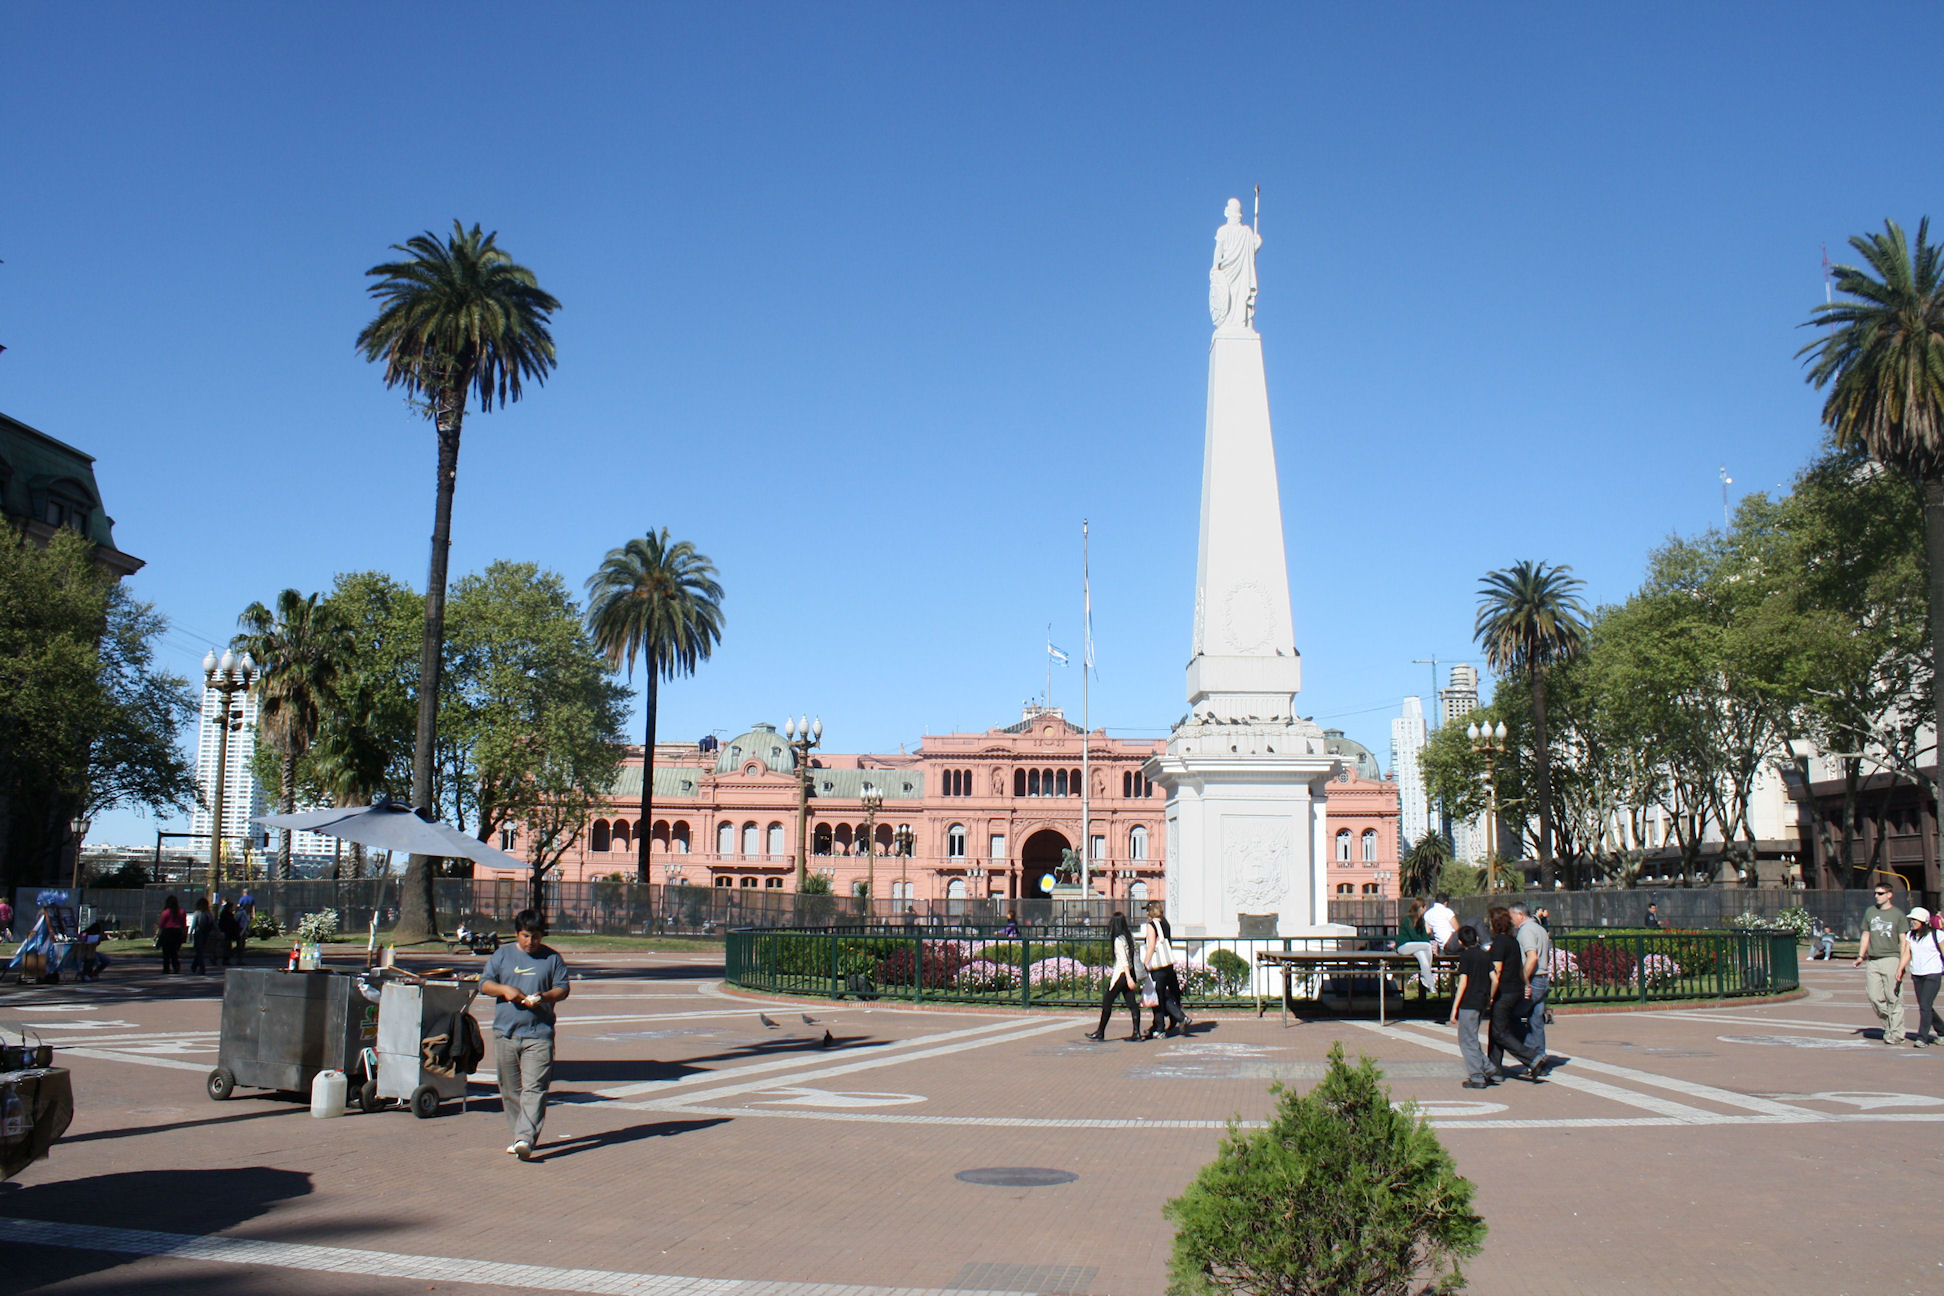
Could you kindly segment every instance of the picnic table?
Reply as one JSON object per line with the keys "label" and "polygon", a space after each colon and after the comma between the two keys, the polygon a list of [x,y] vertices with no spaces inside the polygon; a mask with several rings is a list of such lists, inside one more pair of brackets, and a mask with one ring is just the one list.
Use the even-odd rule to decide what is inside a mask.
{"label": "picnic table", "polygon": [[[1377,979],[1377,1000],[1380,1025],[1386,1024],[1385,985],[1390,978],[1402,972],[1417,973],[1419,966],[1416,955],[1388,950],[1318,950],[1267,951],[1255,955],[1259,965],[1280,967],[1282,971],[1281,1022],[1286,1026],[1294,1005],[1292,989],[1296,975],[1312,976],[1329,973],[1352,976],[1373,974]],[[1433,955],[1433,969],[1456,967],[1456,958],[1439,952]],[[1346,991],[1353,1009],[1355,993]]]}

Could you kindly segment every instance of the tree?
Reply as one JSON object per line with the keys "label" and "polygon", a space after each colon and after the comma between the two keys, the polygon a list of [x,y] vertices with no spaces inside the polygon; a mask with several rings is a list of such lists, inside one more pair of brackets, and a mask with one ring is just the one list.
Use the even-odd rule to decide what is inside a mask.
{"label": "tree", "polygon": [[[560,303],[538,287],[534,273],[513,262],[476,223],[469,231],[455,219],[451,235],[442,241],[429,231],[393,247],[410,259],[380,264],[367,271],[369,293],[383,304],[378,315],[360,333],[355,344],[368,361],[385,363],[385,382],[423,400],[436,430],[438,447],[432,551],[427,585],[411,790],[414,806],[433,803],[433,750],[437,727],[451,515],[462,426],[469,392],[477,395],[481,413],[520,399],[524,380],[543,382],[556,363],[549,319]],[[430,859],[414,855],[401,889],[399,939],[410,942],[433,935],[433,901]]]}
{"label": "tree", "polygon": [[[274,611],[260,602],[249,605],[238,619],[243,629],[232,646],[253,656],[261,668],[255,687],[259,708],[259,731],[277,754],[281,814],[290,815],[296,808],[298,764],[317,740],[328,717],[342,708],[337,688],[352,647],[349,633],[318,594],[303,595],[292,588],[278,594]],[[284,829],[272,877],[290,876],[293,830]]]}
{"label": "tree", "polygon": [[1331,1046],[1324,1078],[1306,1095],[1274,1084],[1275,1112],[1264,1128],[1246,1131],[1232,1124],[1216,1155],[1183,1194],[1163,1207],[1165,1216],[1177,1225],[1168,1290],[1172,1296],[1407,1296],[1421,1291],[1456,1292],[1464,1287],[1459,1261],[1479,1253],[1487,1226],[1472,1209],[1473,1184],[1457,1174],[1453,1160],[1421,1113],[1395,1108],[1372,1059],[1348,1066],[1340,1043]]}
{"label": "tree", "polygon": [[1421,896],[1435,892],[1438,880],[1445,866],[1452,858],[1451,847],[1442,834],[1436,831],[1427,831],[1405,854],[1401,860],[1402,886],[1404,894]]}
{"label": "tree", "polygon": [[1584,583],[1570,575],[1571,568],[1523,561],[1506,570],[1487,573],[1480,588],[1482,600],[1475,626],[1475,637],[1485,650],[1488,664],[1500,674],[1523,674],[1532,693],[1537,798],[1540,826],[1539,860],[1541,888],[1550,891],[1554,883],[1551,789],[1546,721],[1546,675],[1553,665],[1578,655],[1584,644],[1586,612],[1577,595]]}
{"label": "tree", "polygon": [[659,679],[693,674],[699,661],[708,659],[722,634],[721,590],[713,565],[687,541],[672,542],[666,527],[612,549],[586,585],[589,596],[587,622],[595,642],[613,668],[626,667],[630,681],[638,653],[645,661],[645,734],[638,880],[650,882],[654,756]]}
{"label": "tree", "polygon": [[108,589],[106,625],[98,650],[103,716],[88,746],[85,811],[91,818],[118,806],[137,806],[156,814],[190,810],[201,800],[201,788],[181,746],[181,730],[198,714],[197,696],[185,678],[155,668],[155,643],[168,629],[168,622],[152,605],[134,598],[118,583]]}
{"label": "tree", "polygon": [[[1840,448],[1859,444],[1875,461],[1906,474],[1921,491],[1928,580],[1929,646],[1933,677],[1944,656],[1944,247],[1928,243],[1928,218],[1922,219],[1913,249],[1899,224],[1886,220],[1883,233],[1854,236],[1849,242],[1866,264],[1834,267],[1834,286],[1844,299],[1814,307],[1805,326],[1828,330],[1796,354],[1810,357],[1807,379],[1816,389],[1829,388],[1821,418]],[[1939,760],[1934,737],[1930,783],[1937,811],[1938,851],[1944,851],[1944,760]],[[1933,691],[1930,714],[1933,735],[1944,735],[1944,692]]]}
{"label": "tree", "polygon": [[523,829],[536,903],[546,875],[579,839],[593,813],[605,803],[619,770],[626,695],[589,636],[561,577],[529,563],[499,562],[458,582],[453,593],[448,643],[450,699],[439,729],[445,818],[485,842],[504,829]]}

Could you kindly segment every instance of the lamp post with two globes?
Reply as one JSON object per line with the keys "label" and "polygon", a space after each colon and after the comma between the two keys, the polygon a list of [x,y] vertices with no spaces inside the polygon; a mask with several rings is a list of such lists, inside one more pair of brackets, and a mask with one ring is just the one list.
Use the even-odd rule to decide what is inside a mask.
{"label": "lamp post with two globes", "polygon": [[212,897],[217,893],[220,881],[222,844],[224,836],[225,788],[228,740],[231,732],[241,729],[243,721],[241,708],[233,709],[233,698],[251,687],[257,670],[256,663],[247,651],[239,657],[231,650],[226,649],[219,660],[212,648],[202,662],[207,688],[221,694],[221,706],[216,721],[219,737],[218,761],[216,766],[208,876],[206,883],[206,894]]}

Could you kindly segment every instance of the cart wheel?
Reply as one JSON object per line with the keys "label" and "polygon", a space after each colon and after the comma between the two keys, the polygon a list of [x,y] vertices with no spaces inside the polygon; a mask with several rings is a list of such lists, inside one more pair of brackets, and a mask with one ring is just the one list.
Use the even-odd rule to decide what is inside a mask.
{"label": "cart wheel", "polygon": [[368,1114],[378,1111],[381,1105],[375,1080],[367,1079],[359,1087],[356,1093],[356,1101],[361,1111]]}
{"label": "cart wheel", "polygon": [[429,1085],[422,1085],[415,1089],[410,1100],[411,1109],[416,1117],[423,1119],[435,1116],[439,1110],[440,1098],[436,1089]]}
{"label": "cart wheel", "polygon": [[212,1100],[220,1101],[228,1099],[232,1095],[236,1082],[234,1074],[229,1069],[219,1066],[210,1072],[206,1081],[207,1093]]}

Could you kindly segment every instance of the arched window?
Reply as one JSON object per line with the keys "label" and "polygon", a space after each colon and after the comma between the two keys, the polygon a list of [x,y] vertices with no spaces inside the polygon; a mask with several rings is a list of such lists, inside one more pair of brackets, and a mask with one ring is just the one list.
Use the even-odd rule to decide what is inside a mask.
{"label": "arched window", "polygon": [[1366,829],[1361,835],[1361,856],[1363,861],[1367,863],[1375,863],[1377,856],[1378,833],[1373,829]]}
{"label": "arched window", "polygon": [[607,852],[610,848],[610,832],[608,822],[604,819],[595,819],[590,831],[589,849],[598,852]]}
{"label": "arched window", "polygon": [[1379,884],[1373,883],[1363,884],[1361,889],[1363,894],[1368,895],[1375,895],[1380,894],[1381,890]]}
{"label": "arched window", "polygon": [[630,849],[632,836],[629,823],[623,819],[614,821],[611,831],[611,850],[626,851]]}
{"label": "arched window", "polygon": [[632,838],[638,841],[643,831],[643,822],[638,820],[632,824]]}
{"label": "arched window", "polygon": [[948,879],[946,897],[951,900],[963,900],[966,895],[966,884],[963,878]]}
{"label": "arched window", "polygon": [[1128,859],[1137,861],[1148,859],[1148,831],[1146,827],[1137,825],[1130,830],[1128,841]]}
{"label": "arched window", "polygon": [[1123,798],[1130,798],[1133,796],[1132,785],[1132,780],[1133,776],[1131,771],[1124,771],[1122,779],[1122,794]]}
{"label": "arched window", "polygon": [[846,855],[850,853],[853,839],[851,825],[839,823],[836,827],[834,833],[834,839],[837,853]]}
{"label": "arched window", "polygon": [[1137,880],[1130,883],[1128,890],[1128,897],[1130,901],[1137,903],[1144,903],[1148,898],[1148,883],[1144,880]]}
{"label": "arched window", "polygon": [[1355,884],[1349,883],[1343,883],[1336,886],[1336,894],[1347,896],[1355,894]]}
{"label": "arched window", "polygon": [[1068,796],[1068,773],[1064,768],[1056,772],[1056,795],[1063,797]]}
{"label": "arched window", "polygon": [[963,858],[966,853],[966,842],[967,838],[966,829],[963,824],[955,823],[948,828],[947,839],[947,855],[951,858]]}
{"label": "arched window", "polygon": [[875,840],[875,853],[882,856],[888,856],[892,854],[895,837],[893,827],[889,823],[877,824]]}
{"label": "arched window", "polygon": [[658,850],[666,852],[669,844],[670,836],[670,829],[667,821],[663,820],[654,822],[652,833],[653,842]]}
{"label": "arched window", "polygon": [[685,821],[676,821],[673,826],[671,846],[674,854],[687,854],[690,850],[691,841],[689,824]]}
{"label": "arched window", "polygon": [[766,854],[773,857],[785,855],[785,830],[782,822],[772,822],[767,829]]}
{"label": "arched window", "polygon": [[1349,862],[1351,858],[1351,845],[1352,835],[1349,829],[1343,829],[1338,831],[1335,837],[1336,860],[1340,862]]}
{"label": "arched window", "polygon": [[759,827],[754,821],[744,823],[742,830],[742,854],[746,857],[754,857],[760,854],[760,844]]}
{"label": "arched window", "polygon": [[1069,770],[1068,786],[1070,790],[1070,795],[1079,796],[1083,795],[1083,783],[1080,769]]}
{"label": "arched window", "polygon": [[1026,772],[1015,768],[1014,775],[1014,796],[1022,797],[1027,795],[1027,783]]}
{"label": "arched window", "polygon": [[1036,770],[1028,771],[1027,780],[1027,795],[1034,797],[1040,796],[1040,771]]}
{"label": "arched window", "polygon": [[812,847],[812,853],[821,856],[830,856],[833,852],[833,835],[831,827],[826,823],[818,823],[813,830]]}
{"label": "arched window", "polygon": [[716,853],[720,856],[727,856],[733,854],[734,846],[734,827],[732,823],[725,821],[718,825]]}

